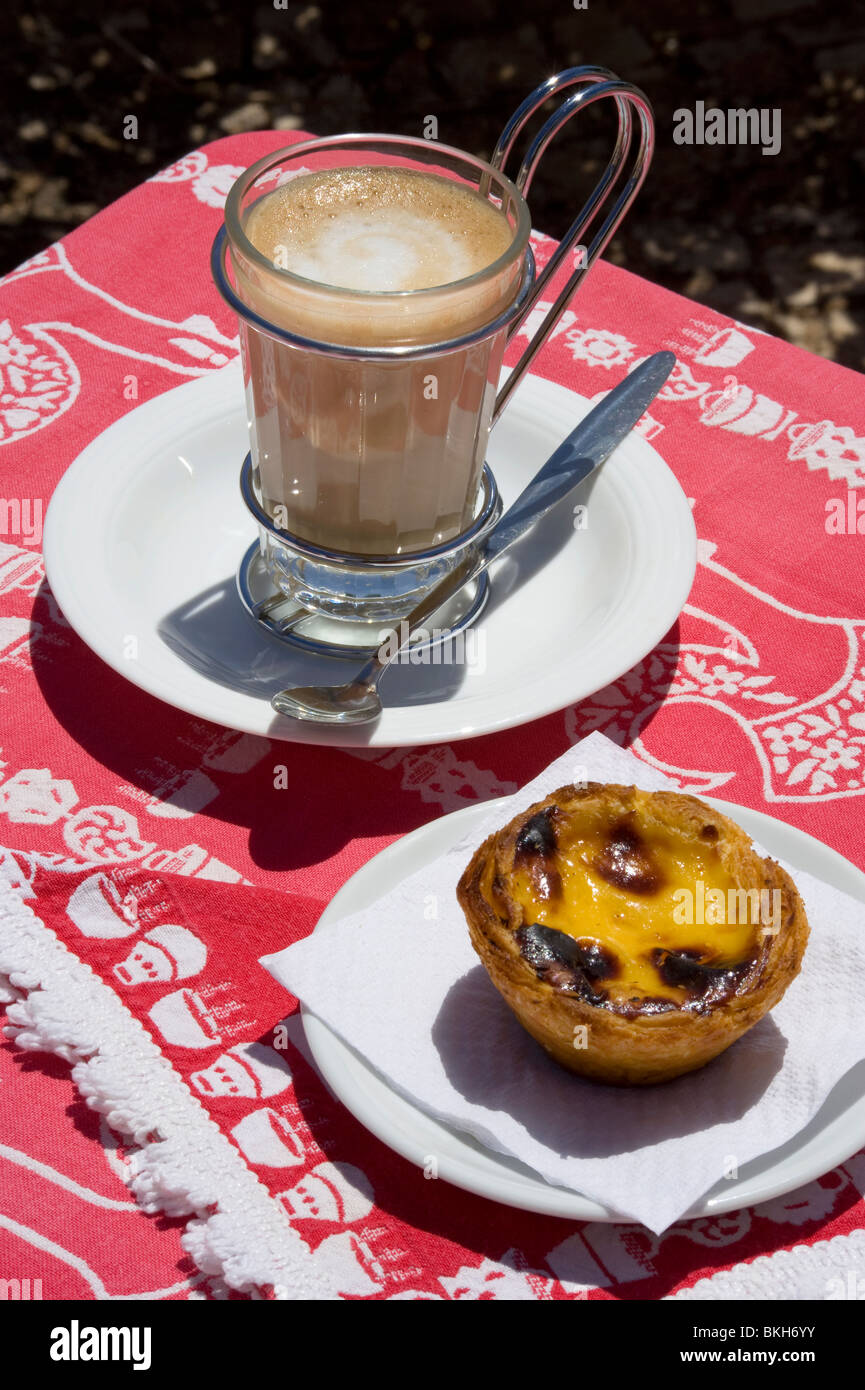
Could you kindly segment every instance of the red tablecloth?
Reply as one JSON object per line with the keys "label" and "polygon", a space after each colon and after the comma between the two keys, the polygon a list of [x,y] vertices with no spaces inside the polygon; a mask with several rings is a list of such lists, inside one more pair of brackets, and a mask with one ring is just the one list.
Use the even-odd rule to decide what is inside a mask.
{"label": "red tablecloth", "polygon": [[[83,939],[57,897],[96,866],[134,890],[158,875],[182,921],[213,910],[209,990],[234,987],[241,1023],[223,1031],[223,1046],[245,1046],[273,1026],[285,1006],[255,958],[313,924],[319,906],[369,857],[405,831],[465,804],[510,791],[595,727],[673,774],[685,788],[760,807],[818,836],[862,867],[862,798],[865,793],[865,571],[865,399],[862,378],[600,263],[534,368],[590,397],[606,389],[638,358],[665,346],[678,354],[675,372],[651,411],[647,432],[693,500],[700,545],[697,579],[681,620],[650,657],[583,704],[520,729],[450,746],[353,753],[283,744],[219,729],[161,705],[106,668],[72,633],[42,582],[40,516],[62,471],[97,433],[136,404],[222,365],[236,354],[236,324],[210,284],[206,255],[229,187],[240,170],[287,139],[270,132],[231,137],[192,153],[8,276],[0,288],[0,528],[0,691],[4,725],[0,774],[0,843],[20,854],[6,857],[7,875],[30,878],[36,865],[23,852],[55,857],[56,870],[38,869],[35,911],[76,951]],[[638,1228],[531,1217],[436,1184],[371,1138],[326,1094],[292,1035],[292,1079],[272,1107],[299,1120],[300,1156],[286,1174],[267,1177],[268,1196],[312,1252],[324,1246],[344,1264],[343,1296],[656,1298],[685,1289],[700,1297],[824,1297],[860,1262],[865,1236],[865,1154],[785,1198],[713,1220],[681,1223],[659,1239]],[[74,1089],[67,1060],[0,1046],[0,1278],[40,1280],[44,1298],[130,1295],[171,1298],[220,1294],[219,1280],[196,1269],[180,1242],[186,1219],[139,1211],[125,1181],[135,1160]],[[243,882],[297,894],[287,928]],[[113,968],[127,948],[87,956],[121,994]],[[336,1204],[310,1216],[310,1191]],[[541,265],[554,245],[541,236],[534,241]],[[288,766],[288,789],[273,784],[279,764]]]}

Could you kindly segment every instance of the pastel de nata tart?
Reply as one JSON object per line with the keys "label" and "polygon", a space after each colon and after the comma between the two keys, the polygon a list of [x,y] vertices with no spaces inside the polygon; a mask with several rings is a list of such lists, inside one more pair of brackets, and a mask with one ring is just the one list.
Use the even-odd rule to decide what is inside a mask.
{"label": "pastel de nata tart", "polygon": [[800,969],[809,931],[804,905],[790,876],[773,860],[757,855],[747,835],[732,821],[693,796],[669,792],[648,793],[634,787],[593,783],[564,787],[522,813],[480,846],[461,877],[457,890],[474,946],[492,981],[526,1029],[558,1063],[584,1076],[615,1085],[661,1083],[705,1065],[757,1023],[780,999]]}

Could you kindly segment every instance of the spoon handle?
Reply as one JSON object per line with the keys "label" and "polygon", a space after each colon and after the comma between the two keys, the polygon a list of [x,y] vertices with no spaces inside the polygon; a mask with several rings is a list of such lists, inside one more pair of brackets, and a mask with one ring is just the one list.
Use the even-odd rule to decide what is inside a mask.
{"label": "spoon handle", "polygon": [[406,618],[383,638],[381,645],[356,676],[354,686],[374,688],[382,672],[426,619],[465,584],[477,576],[596,469],[629,433],[659,392],[676,362],[674,353],[663,350],[648,357],[598,403],[562,442],[491,531],[482,546],[471,553],[426,594]]}

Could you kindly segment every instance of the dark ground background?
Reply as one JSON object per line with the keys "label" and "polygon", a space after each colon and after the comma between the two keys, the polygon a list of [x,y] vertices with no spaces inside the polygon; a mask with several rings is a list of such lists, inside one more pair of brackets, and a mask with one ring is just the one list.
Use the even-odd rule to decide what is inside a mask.
{"label": "dark ground background", "polygon": [[[331,133],[352,129],[421,134],[424,114],[437,115],[441,139],[487,156],[509,113],[537,82],[559,68],[583,62],[605,65],[644,88],[655,107],[658,145],[648,182],[607,256],[639,274],[854,368],[865,369],[865,147],[865,4],[847,0],[829,6],[810,0],[592,0],[581,11],[569,0],[507,4],[484,0],[347,0],[343,3],[288,3],[286,10],[249,0],[164,0],[124,6],[91,0],[14,0],[0,19],[0,77],[2,81],[0,184],[0,270],[6,271],[187,150],[222,134],[271,126]],[[560,236],[604,164],[612,137],[612,116],[593,109],[551,147],[530,199],[536,227]],[[673,112],[700,99],[708,106],[782,108],[782,149],[776,157],[762,156],[759,147],[677,146],[672,141]],[[123,117],[138,116],[139,140],[123,140]]]}

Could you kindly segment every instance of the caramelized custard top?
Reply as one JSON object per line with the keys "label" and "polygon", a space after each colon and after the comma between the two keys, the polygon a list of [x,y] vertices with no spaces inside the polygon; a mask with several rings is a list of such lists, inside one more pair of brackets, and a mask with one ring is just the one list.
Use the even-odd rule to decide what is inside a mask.
{"label": "caramelized custard top", "polygon": [[754,964],[762,938],[759,894],[739,889],[720,859],[715,827],[706,826],[703,835],[656,820],[641,799],[639,814],[589,799],[567,813],[554,806],[531,816],[518,835],[507,891],[522,909],[524,924],[516,934],[522,955],[539,976],[565,992],[625,1014],[663,1012],[678,1008],[704,1010],[733,993]]}

